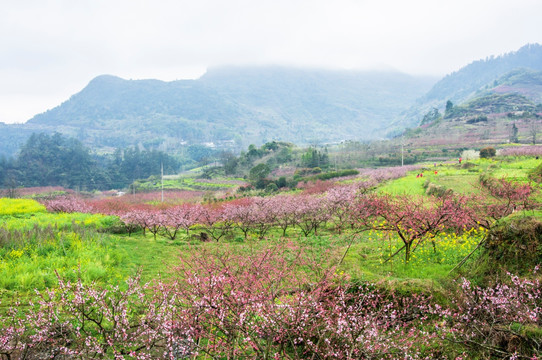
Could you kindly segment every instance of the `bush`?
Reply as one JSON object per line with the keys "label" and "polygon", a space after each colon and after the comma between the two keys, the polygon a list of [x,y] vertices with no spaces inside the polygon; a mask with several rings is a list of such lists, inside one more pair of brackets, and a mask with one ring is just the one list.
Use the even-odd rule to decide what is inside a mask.
{"label": "bush", "polygon": [[452,190],[445,187],[446,186],[438,185],[433,183],[429,183],[426,187],[424,183],[424,187],[426,188],[426,194],[431,196],[442,197],[446,195],[450,195],[452,192]]}
{"label": "bush", "polygon": [[469,162],[466,162],[462,163],[461,167],[462,169],[466,169],[469,170],[477,167],[477,165],[473,163]]}
{"label": "bush", "polygon": [[496,156],[496,152],[495,148],[491,147],[487,147],[480,150],[480,158],[491,158]]}
{"label": "bush", "polygon": [[461,152],[461,158],[466,161],[469,160],[475,160],[479,158],[480,156],[479,152],[475,150],[465,150]]}
{"label": "bush", "polygon": [[499,226],[492,230],[489,235],[485,248],[486,255],[502,268],[520,274],[526,273],[530,269],[534,267],[542,261],[542,224],[539,220],[529,217],[521,217]]}
{"label": "bush", "polygon": [[529,179],[537,183],[542,183],[542,164],[540,164],[528,174]]}
{"label": "bush", "polygon": [[271,193],[278,191],[278,186],[274,183],[272,182],[268,184],[265,189],[266,192]]}
{"label": "bush", "polygon": [[358,171],[354,169],[347,169],[345,170],[335,171],[319,174],[312,176],[304,178],[304,180],[308,181],[323,180],[327,180],[339,177],[342,177],[355,175],[359,175],[359,171]]}
{"label": "bush", "polygon": [[294,176],[298,177],[302,177],[308,175],[318,174],[322,172],[322,170],[320,167],[317,167],[313,168],[301,168],[296,170],[294,174]]}
{"label": "bush", "polygon": [[465,122],[468,124],[473,124],[481,122],[488,122],[488,120],[487,116],[483,115],[484,116],[479,116],[475,118],[470,119]]}

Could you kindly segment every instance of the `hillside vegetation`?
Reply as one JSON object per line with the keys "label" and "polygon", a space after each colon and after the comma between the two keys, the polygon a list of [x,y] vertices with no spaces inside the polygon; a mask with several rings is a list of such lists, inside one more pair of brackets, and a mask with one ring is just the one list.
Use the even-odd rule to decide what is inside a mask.
{"label": "hillside vegetation", "polygon": [[[496,86],[507,77],[515,82],[525,80],[527,84],[539,76],[533,73],[542,70],[542,44],[528,44],[516,51],[498,56],[492,56],[485,59],[477,60],[446,76],[439,81],[423,96],[419,98],[413,106],[400,117],[400,124],[409,127],[417,126],[423,115],[433,108],[444,110],[446,102],[450,100],[454,103],[463,103],[472,98],[480,96],[480,92]],[[513,74],[519,69],[527,69],[530,73],[525,73],[520,77],[513,78]],[[539,95],[535,95],[533,100],[539,104]],[[540,94],[539,87],[535,93]]]}
{"label": "hillside vegetation", "polygon": [[155,80],[126,80],[107,75],[96,77],[81,91],[62,104],[19,125],[3,125],[0,134],[0,154],[11,155],[31,132],[58,132],[76,138],[94,149],[109,151],[114,147],[140,146],[181,154],[189,145],[211,143],[221,149],[239,150],[252,143],[261,144],[273,140],[289,141],[301,144],[316,142],[336,142],[346,139],[374,139],[382,135],[389,121],[406,108],[433,84],[434,79],[426,77],[415,77],[399,73],[313,70],[273,67],[255,68],[220,68],[211,70],[200,79],[166,82]]}

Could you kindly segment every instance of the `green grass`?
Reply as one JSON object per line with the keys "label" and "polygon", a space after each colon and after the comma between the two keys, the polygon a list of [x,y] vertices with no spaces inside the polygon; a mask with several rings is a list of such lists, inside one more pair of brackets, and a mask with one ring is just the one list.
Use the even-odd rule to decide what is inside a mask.
{"label": "green grass", "polygon": [[129,263],[128,250],[121,247],[114,236],[97,232],[97,230],[106,228],[116,223],[117,218],[98,214],[64,213],[47,213],[44,207],[33,200],[12,199],[0,199],[3,214],[0,218],[0,292],[11,294],[15,292],[30,293],[35,289],[43,289],[56,286],[57,280],[56,272],[64,278],[75,280],[80,275],[85,282],[117,283],[133,274],[133,269]]}
{"label": "green grass", "polygon": [[426,177],[416,178],[416,173],[410,173],[405,177],[401,178],[386,182],[386,183],[379,187],[378,191],[382,193],[387,193],[397,195],[407,194],[408,195],[421,195],[425,194],[425,189],[422,187],[427,178]]}
{"label": "green grass", "polygon": [[141,269],[142,273],[142,281],[150,281],[160,276],[165,277],[169,276],[178,262],[181,252],[191,249],[196,249],[200,244],[181,239],[173,241],[160,237],[155,241],[152,235],[143,236],[143,233],[136,233],[129,237],[126,235],[117,235],[111,236],[114,240],[118,250],[126,255],[126,265],[129,273],[134,273]]}
{"label": "green grass", "polygon": [[520,157],[518,158],[506,158],[502,161],[498,162],[496,166],[492,169],[490,169],[491,174],[496,177],[501,178],[506,178],[510,180],[519,181],[528,181],[528,173],[541,164],[540,160],[537,160],[531,157]]}
{"label": "green grass", "polygon": [[[378,189],[379,192],[394,194],[423,195],[426,191],[423,186],[426,181],[449,188],[456,193],[478,193],[478,179],[481,174],[487,173],[494,177],[523,182],[528,182],[528,174],[541,163],[537,160],[531,157],[506,157],[508,158],[485,159],[481,159],[464,162],[462,167],[458,164],[433,166],[428,164],[424,171],[414,172],[409,173],[407,176],[384,183]],[[415,177],[419,172],[423,172],[424,176],[420,178]],[[471,165],[465,166],[465,162]],[[433,173],[437,170],[437,174]]]}
{"label": "green grass", "polygon": [[31,238],[23,236],[20,242],[11,244],[0,248],[0,290],[30,292],[34,289],[43,289],[56,286],[57,281],[55,271],[64,278],[75,280],[79,271],[83,280],[87,282],[96,281],[104,283],[124,279],[130,274],[126,271],[126,262],[127,256],[109,236],[92,232],[83,233],[67,231],[45,230],[37,236]]}

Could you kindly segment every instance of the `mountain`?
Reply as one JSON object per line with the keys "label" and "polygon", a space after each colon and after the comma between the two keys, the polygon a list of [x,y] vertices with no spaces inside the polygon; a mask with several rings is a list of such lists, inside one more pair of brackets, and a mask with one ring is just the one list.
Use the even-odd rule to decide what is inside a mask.
{"label": "mountain", "polygon": [[[495,87],[500,81],[504,81],[504,75],[513,76],[514,71],[520,71],[525,75],[525,71],[542,71],[542,44],[528,44],[516,51],[498,56],[493,56],[473,62],[457,71],[446,76],[435,84],[426,94],[418,99],[413,106],[401,115],[394,124],[397,127],[412,127],[418,125],[425,114],[433,108],[443,109],[448,99],[454,103],[463,103],[478,96],[486,90]],[[527,74],[524,79],[530,78],[531,74]],[[535,93],[540,93],[539,88]]]}
{"label": "mountain", "polygon": [[85,88],[57,107],[34,117],[22,125],[2,125],[0,136],[0,154],[12,154],[21,140],[26,138],[33,132],[59,132],[76,138],[97,151],[109,151],[113,148],[136,145],[163,150],[171,153],[180,152],[186,145],[212,143],[217,147],[242,149],[251,143],[261,144],[271,140],[282,140],[302,144],[335,142],[346,139],[367,140],[383,137],[391,119],[395,118],[435,83],[436,79],[429,77],[417,77],[395,72],[353,71],[339,71],[277,67],[223,67],[209,70],[201,79],[166,82],[155,80],[126,80],[106,74],[93,79]]}
{"label": "mountain", "polygon": [[421,126],[407,131],[407,143],[417,148],[474,148],[486,145],[498,145],[509,142],[532,143],[536,141],[542,131],[542,71],[521,68],[512,71],[495,80],[475,93],[466,101],[457,105],[449,104],[443,115],[435,111],[423,118]]}
{"label": "mountain", "polygon": [[537,71],[529,69],[521,68],[510,72],[494,82],[493,86],[487,91],[490,93],[502,94],[513,93],[522,95],[529,99],[535,103],[542,103],[542,71]]}

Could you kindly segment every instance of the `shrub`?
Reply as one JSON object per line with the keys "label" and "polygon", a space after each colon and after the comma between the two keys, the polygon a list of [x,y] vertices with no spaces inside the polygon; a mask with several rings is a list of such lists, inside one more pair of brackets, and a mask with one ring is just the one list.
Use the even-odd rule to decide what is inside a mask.
{"label": "shrub", "polygon": [[476,167],[476,164],[469,162],[466,162],[462,163],[461,167],[462,169],[466,169],[468,170],[472,169]]}
{"label": "shrub", "polygon": [[268,184],[265,189],[266,192],[271,193],[278,191],[278,186],[273,182],[272,182]]}
{"label": "shrub", "polygon": [[280,176],[276,182],[278,188],[283,188],[287,186],[287,181],[286,177],[282,176],[281,177]]}
{"label": "shrub", "polygon": [[474,150],[464,150],[461,154],[461,158],[466,161],[467,160],[475,160],[479,158],[480,156],[479,152],[478,152]]}
{"label": "shrub", "polygon": [[542,183],[542,164],[540,164],[528,174],[529,179],[537,183]]}
{"label": "shrub", "polygon": [[438,185],[430,182],[426,188],[426,194],[438,197],[441,197],[452,194],[452,190],[445,187],[446,186]]}
{"label": "shrub", "polygon": [[538,264],[542,261],[542,223],[534,218],[526,217],[521,217],[510,222],[499,226],[490,231],[485,247],[485,252],[489,258],[502,267],[520,274],[525,272]]}
{"label": "shrub", "polygon": [[[541,354],[540,344],[541,338],[540,325],[541,310],[540,303],[542,296],[542,289],[539,279],[522,278],[508,273],[503,280],[485,287],[476,286],[466,279],[461,282],[461,289],[453,299],[455,310],[449,310],[444,329],[445,337],[452,342],[474,350],[478,354],[474,358],[485,359],[495,358],[518,359],[539,359]],[[538,271],[538,265],[533,272]]]}
{"label": "shrub", "polygon": [[494,157],[496,156],[496,152],[495,148],[491,147],[487,147],[480,150],[480,158],[489,158]]}
{"label": "shrub", "polygon": [[335,178],[348,176],[359,175],[359,171],[358,171],[354,169],[346,169],[344,170],[327,172],[304,178],[304,180],[309,180],[307,181],[316,180],[327,180]]}
{"label": "shrub", "polygon": [[468,124],[473,124],[481,122],[488,122],[488,120],[487,116],[483,115],[475,118],[470,119],[465,122]]}

